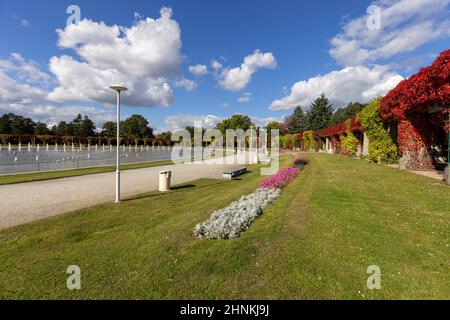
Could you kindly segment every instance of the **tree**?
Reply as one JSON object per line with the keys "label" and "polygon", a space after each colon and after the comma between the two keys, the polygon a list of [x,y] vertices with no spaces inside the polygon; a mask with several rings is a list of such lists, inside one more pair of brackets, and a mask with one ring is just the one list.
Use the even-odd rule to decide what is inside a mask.
{"label": "tree", "polygon": [[346,106],[348,107],[337,109],[334,113],[331,120],[331,124],[337,124],[342,123],[351,118],[362,111],[362,110],[366,105],[356,102],[351,102]]}
{"label": "tree", "polygon": [[11,122],[11,134],[16,135],[29,134],[33,134],[34,130],[34,127],[35,123],[29,118],[25,118],[21,116],[16,116],[14,115]]}
{"label": "tree", "polygon": [[224,119],[223,121],[217,124],[216,128],[220,130],[223,134],[225,134],[227,129],[241,129],[245,131],[249,129],[250,127],[254,125],[251,120],[248,116],[240,115],[234,115],[230,118]]}
{"label": "tree", "polygon": [[81,114],[79,114],[71,121],[73,122],[69,123],[68,131],[68,135],[81,136],[82,136],[82,123],[83,119]]}
{"label": "tree", "polygon": [[171,142],[172,133],[169,131],[165,132],[163,132],[156,135],[155,134],[154,141],[155,143],[159,145],[167,145],[165,146],[171,145],[172,141]]}
{"label": "tree", "polygon": [[11,128],[11,121],[10,119],[13,114],[11,113],[7,114],[5,114],[1,117],[0,118],[0,134],[11,134],[12,129]]}
{"label": "tree", "polygon": [[39,122],[38,121],[35,125],[34,130],[34,135],[48,135],[52,132],[50,130],[45,123]]}
{"label": "tree", "polygon": [[95,131],[96,127],[93,121],[88,118],[89,117],[85,115],[79,126],[79,135],[85,137],[90,137],[95,135]]}
{"label": "tree", "polygon": [[309,130],[317,130],[322,129],[331,125],[331,118],[333,114],[333,108],[329,101],[323,93],[311,104],[309,112],[310,112],[309,121]]}
{"label": "tree", "polygon": [[111,137],[115,137],[117,133],[116,123],[112,121],[107,121],[109,122],[105,122],[102,127],[102,135],[104,136]]}
{"label": "tree", "polygon": [[131,136],[139,138],[150,137],[153,135],[153,129],[147,125],[150,123],[141,115],[135,114],[123,121],[121,121],[120,127],[120,131],[122,136]]}
{"label": "tree", "polygon": [[272,121],[267,124],[265,128],[268,134],[269,137],[272,129],[276,130],[278,128],[280,136],[281,135],[288,133],[284,124],[276,121]]}
{"label": "tree", "polygon": [[71,129],[68,124],[64,121],[62,121],[58,123],[58,125],[53,126],[51,130],[54,135],[63,136],[67,136],[72,135],[71,130]]}
{"label": "tree", "polygon": [[294,110],[293,114],[292,115],[285,118],[285,124],[288,133],[293,134],[297,133],[301,133],[307,130],[308,128],[307,120],[306,116],[301,107],[302,106],[297,106]]}
{"label": "tree", "polygon": [[342,123],[346,120],[348,120],[345,117],[345,112],[346,112],[345,108],[338,108],[333,114],[331,120],[331,124],[333,125]]}

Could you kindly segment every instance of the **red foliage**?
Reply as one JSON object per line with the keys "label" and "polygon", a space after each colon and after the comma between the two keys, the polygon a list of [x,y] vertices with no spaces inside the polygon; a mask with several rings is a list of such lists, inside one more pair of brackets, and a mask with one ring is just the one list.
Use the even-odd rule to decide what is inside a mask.
{"label": "red foliage", "polygon": [[[381,105],[379,110],[381,115],[384,119],[393,118],[399,121],[398,141],[400,146],[400,153],[407,153],[407,166],[412,168],[421,169],[427,169],[432,167],[432,162],[430,158],[429,152],[433,139],[433,135],[441,125],[448,133],[448,123],[444,120],[445,114],[449,110],[444,107],[450,103],[450,50],[446,50],[435,60],[431,66],[421,69],[418,73],[403,81],[395,88],[388,93],[380,102]],[[429,114],[429,108],[442,107],[442,111]]]}
{"label": "red foliage", "polygon": [[323,136],[326,137],[338,136],[346,132],[347,130],[346,124],[344,121],[343,123],[337,124],[323,129]]}
{"label": "red foliage", "polygon": [[360,122],[358,117],[354,116],[356,117],[351,118],[350,121],[350,131],[354,133],[359,132],[364,132],[364,130]]}
{"label": "red foliage", "polygon": [[419,117],[416,117],[414,121],[404,120],[400,121],[398,129],[398,140],[400,148],[400,153],[404,154],[408,153],[406,167],[418,170],[425,169],[429,169],[433,168],[431,159],[428,148],[431,140],[431,135],[426,125]]}
{"label": "red foliage", "polygon": [[417,112],[422,113],[427,112],[429,106],[445,106],[450,100],[450,50],[446,50],[435,60],[431,66],[421,69],[418,73],[403,81],[395,88],[388,93],[381,101],[380,113],[383,118],[395,118],[399,120],[404,119],[408,113]]}

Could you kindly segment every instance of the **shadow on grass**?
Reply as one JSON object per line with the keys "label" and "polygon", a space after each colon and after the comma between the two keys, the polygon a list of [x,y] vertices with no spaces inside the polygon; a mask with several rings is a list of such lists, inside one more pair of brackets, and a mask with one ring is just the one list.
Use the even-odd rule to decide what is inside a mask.
{"label": "shadow on grass", "polygon": [[228,183],[232,180],[217,180],[201,179],[189,183],[173,186],[169,192],[163,192],[157,191],[151,192],[128,198],[122,201],[126,202],[153,197],[159,197],[169,195],[175,193],[187,191],[195,189],[200,189],[223,184]]}

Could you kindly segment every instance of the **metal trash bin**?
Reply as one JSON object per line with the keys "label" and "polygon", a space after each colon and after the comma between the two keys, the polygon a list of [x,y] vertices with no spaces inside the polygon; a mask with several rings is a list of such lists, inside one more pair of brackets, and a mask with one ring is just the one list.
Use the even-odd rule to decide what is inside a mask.
{"label": "metal trash bin", "polygon": [[170,187],[172,172],[170,171],[160,171],[159,174],[159,191],[164,192],[170,191]]}

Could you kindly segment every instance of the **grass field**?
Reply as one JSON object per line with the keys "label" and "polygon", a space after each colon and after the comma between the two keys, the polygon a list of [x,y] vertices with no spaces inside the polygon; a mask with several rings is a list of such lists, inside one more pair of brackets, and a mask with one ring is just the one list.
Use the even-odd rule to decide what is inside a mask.
{"label": "grass field", "polygon": [[[450,188],[432,179],[360,160],[322,154],[310,154],[311,162],[300,175],[249,229],[236,240],[196,240],[193,236],[194,225],[207,219],[213,210],[224,207],[244,194],[253,192],[261,178],[256,166],[240,180],[228,181],[200,180],[181,186],[169,194],[150,193],[117,205],[108,204],[63,215],[42,221],[0,231],[0,298],[99,299],[103,298],[194,299],[255,299],[264,298],[287,299],[361,299],[450,298]],[[68,265],[80,265],[82,290],[69,291],[66,287]],[[367,268],[370,264],[381,267],[382,290],[367,290]],[[290,158],[284,157],[281,164],[290,165]]]}
{"label": "grass field", "polygon": [[[0,185],[12,184],[46,180],[86,175],[99,173],[112,172],[116,170],[116,165],[110,166],[86,168],[52,171],[40,172],[19,174],[7,175],[0,176]],[[124,164],[120,166],[121,170],[125,170],[136,169],[155,166],[167,165],[172,164],[172,160],[160,160],[162,161],[144,162],[140,163]]]}

